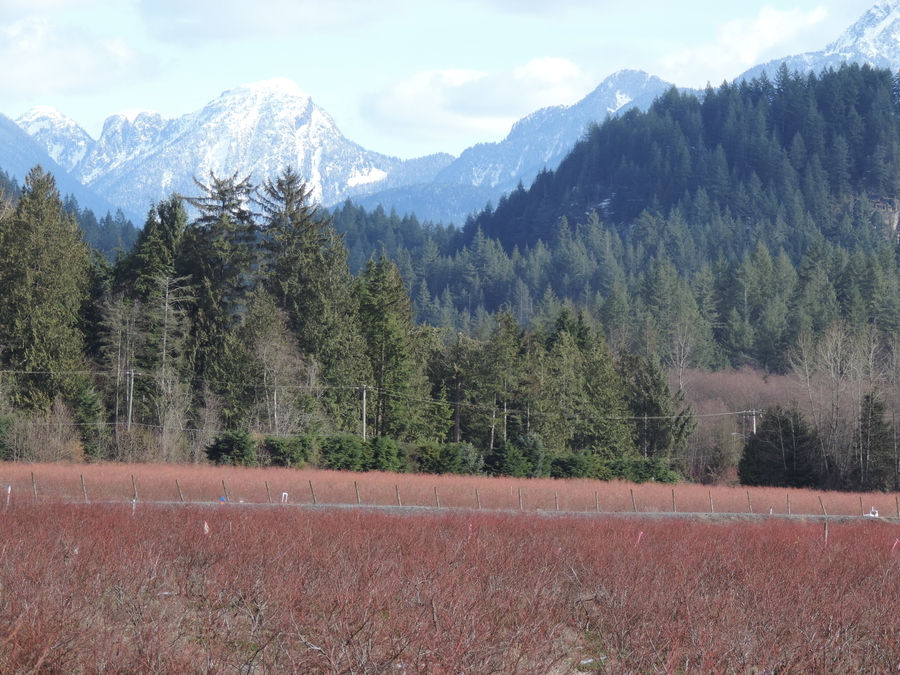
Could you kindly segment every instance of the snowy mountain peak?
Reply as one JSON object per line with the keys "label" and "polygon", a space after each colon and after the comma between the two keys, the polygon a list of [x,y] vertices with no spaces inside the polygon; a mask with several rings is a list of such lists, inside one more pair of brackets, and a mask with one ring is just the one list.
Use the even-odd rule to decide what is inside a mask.
{"label": "snowy mountain peak", "polygon": [[275,78],[252,83],[246,84],[224,91],[220,97],[222,99],[232,98],[243,99],[294,99],[306,103],[310,102],[311,97],[305,92],[293,81],[287,78]]}
{"label": "snowy mountain peak", "polygon": [[18,125],[30,134],[34,133],[50,126],[71,124],[77,126],[75,122],[71,120],[56,109],[49,106],[37,106],[32,108],[18,118],[16,121]]}
{"label": "snowy mountain peak", "polygon": [[883,57],[897,54],[900,50],[900,0],[885,0],[876,4],[851,26],[835,41],[826,47],[825,54],[850,53],[854,52],[867,57]]}
{"label": "snowy mountain peak", "polygon": [[519,181],[530,183],[541,169],[555,168],[581,137],[590,124],[601,122],[608,115],[620,113],[634,106],[646,109],[654,99],[673,85],[642,71],[624,70],[612,74],[580,101],[570,106],[555,106],[541,109],[517,121],[506,138],[498,143],[480,144],[464,151],[460,157],[439,174],[438,181],[490,188],[498,191],[513,190]]}
{"label": "snowy mountain peak", "polygon": [[790,72],[821,72],[827,68],[839,68],[846,63],[867,64],[874,67],[900,71],[900,0],[883,0],[876,3],[867,11],[839,37],[822,50],[780,58],[753,67],[739,76],[735,81],[748,80],[765,73],[771,76],[784,64]]}
{"label": "snowy mountain peak", "polygon": [[134,108],[136,109],[128,109],[120,111],[109,116],[106,120],[113,119],[119,120],[123,119],[128,121],[129,123],[134,124],[141,118],[154,117],[154,116],[158,117],[159,115],[156,111]]}
{"label": "snowy mountain peak", "polygon": [[15,120],[16,124],[38,142],[59,165],[70,171],[84,158],[94,141],[81,126],[54,108],[47,106],[38,106],[31,109]]}

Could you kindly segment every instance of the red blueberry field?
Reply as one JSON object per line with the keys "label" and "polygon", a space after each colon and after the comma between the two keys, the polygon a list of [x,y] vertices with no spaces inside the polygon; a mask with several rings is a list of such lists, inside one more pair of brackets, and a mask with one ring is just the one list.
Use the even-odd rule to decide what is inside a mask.
{"label": "red blueberry field", "polygon": [[[178,466],[0,464],[0,672],[5,673],[770,673],[887,673],[900,667],[900,523],[892,496],[845,494],[674,486],[657,485],[343,473]],[[881,517],[858,515],[875,507]]]}

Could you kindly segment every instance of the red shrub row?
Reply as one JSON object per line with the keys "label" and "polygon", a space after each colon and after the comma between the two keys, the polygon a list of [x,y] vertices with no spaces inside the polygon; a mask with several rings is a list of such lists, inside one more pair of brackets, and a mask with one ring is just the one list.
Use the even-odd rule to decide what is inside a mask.
{"label": "red shrub row", "polygon": [[31,502],[0,512],[0,673],[29,673],[565,673],[604,665],[604,672],[634,673],[657,672],[888,672],[900,665],[900,631],[895,620],[900,587],[900,527],[880,520],[830,524],[827,542],[822,524],[796,521],[712,522],[625,517],[454,512],[371,511],[363,509],[317,510]]}
{"label": "red shrub row", "polygon": [[357,491],[361,505],[398,505],[414,506],[519,510],[529,511],[665,513],[669,512],[692,513],[787,514],[828,515],[861,515],[875,508],[881,516],[899,516],[897,495],[881,493],[859,494],[773,488],[732,488],[721,486],[646,484],[636,485],[619,481],[493,478],[478,476],[366,473],[268,468],[240,468],[205,465],[145,464],[92,464],[88,465],[0,463],[0,505],[6,503],[5,485],[11,485],[10,502],[19,504],[37,499],[58,499],[93,502],[132,500],[136,488],[139,501],[216,502],[227,493],[229,501],[251,503],[281,502],[283,493],[289,504],[313,504],[313,489],[318,504],[357,504]]}

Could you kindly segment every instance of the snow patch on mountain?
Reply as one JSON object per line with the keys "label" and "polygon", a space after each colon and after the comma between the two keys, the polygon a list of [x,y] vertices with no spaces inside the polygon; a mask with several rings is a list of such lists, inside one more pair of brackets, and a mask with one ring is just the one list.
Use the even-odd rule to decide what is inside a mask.
{"label": "snow patch on mountain", "polygon": [[624,93],[620,91],[617,91],[615,97],[615,104],[607,109],[609,113],[615,113],[623,107],[632,101],[634,99],[628,94]]}
{"label": "snow patch on mountain", "polygon": [[389,173],[381,170],[374,169],[365,174],[358,173],[350,175],[347,181],[348,186],[353,187],[380,182],[385,180]]}

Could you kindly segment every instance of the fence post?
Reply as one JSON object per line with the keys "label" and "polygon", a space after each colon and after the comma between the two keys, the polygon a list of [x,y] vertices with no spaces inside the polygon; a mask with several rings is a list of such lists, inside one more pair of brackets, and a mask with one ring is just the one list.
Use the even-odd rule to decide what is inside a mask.
{"label": "fence post", "polygon": [[715,513],[713,499],[711,494],[711,490],[708,491],[708,492],[710,508],[710,513],[713,514]]}
{"label": "fence post", "polygon": [[34,498],[37,499],[36,479],[35,478],[34,472],[31,472],[31,478]]}
{"label": "fence post", "polygon": [[357,505],[361,504],[359,488],[358,483],[358,481],[354,481],[354,484],[356,496]]}
{"label": "fence post", "polygon": [[314,489],[312,480],[310,478],[309,483],[314,506],[318,503]]}
{"label": "fence post", "polygon": [[441,507],[438,493],[438,489],[435,485],[434,489],[436,505],[437,509]]}
{"label": "fence post", "polygon": [[673,513],[677,513],[677,510],[676,501],[674,489],[672,489],[672,495]]}
{"label": "fence post", "polygon": [[131,478],[131,480],[133,488],[133,501],[137,501],[138,499],[138,494],[136,486],[136,481],[134,476],[132,473]]}
{"label": "fence post", "polygon": [[637,511],[635,498],[634,494],[633,489],[630,490],[631,494],[631,499],[633,507],[633,511],[636,513]]}
{"label": "fence post", "polygon": [[222,479],[222,484],[224,493],[225,501],[229,503],[230,503],[230,498],[228,494],[227,487],[224,479]]}
{"label": "fence post", "polygon": [[398,485],[395,485],[396,494],[398,506],[402,506],[401,498]]}
{"label": "fence post", "polygon": [[88,501],[85,482],[83,474],[80,476],[81,480],[81,484],[83,493],[84,501],[88,503]]}
{"label": "fence post", "polygon": [[748,489],[747,493],[748,506],[750,515],[751,514],[753,514],[752,504],[750,494]]}
{"label": "fence post", "polygon": [[481,504],[479,492],[478,488],[475,488],[475,492],[476,498],[477,507],[480,511],[481,508]]}
{"label": "fence post", "polygon": [[268,503],[271,504],[272,500],[269,486],[268,481],[265,481],[265,485],[266,489]]}

